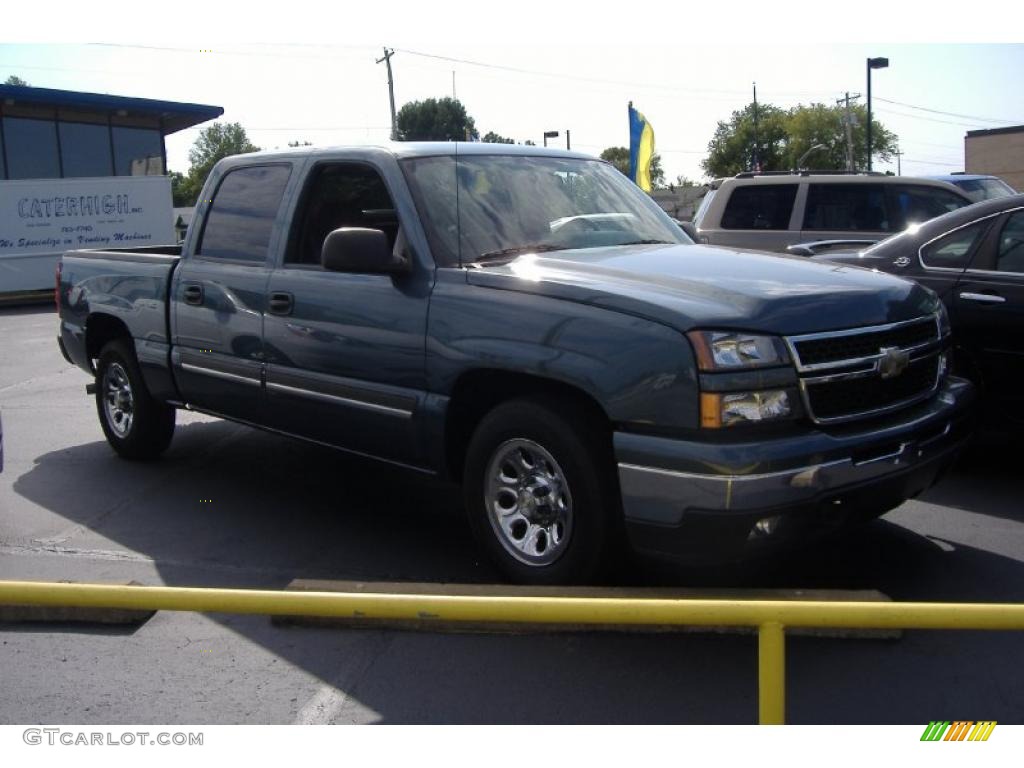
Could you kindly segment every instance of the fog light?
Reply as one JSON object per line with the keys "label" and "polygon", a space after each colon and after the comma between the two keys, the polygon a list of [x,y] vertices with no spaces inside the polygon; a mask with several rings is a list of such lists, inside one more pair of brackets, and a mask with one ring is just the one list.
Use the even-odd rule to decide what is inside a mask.
{"label": "fog light", "polygon": [[753,525],[747,539],[755,539],[770,536],[775,533],[781,520],[781,516],[777,515],[760,519]]}
{"label": "fog light", "polygon": [[788,390],[772,390],[729,394],[701,393],[701,425],[706,428],[718,428],[743,424],[789,418],[793,416],[792,402]]}

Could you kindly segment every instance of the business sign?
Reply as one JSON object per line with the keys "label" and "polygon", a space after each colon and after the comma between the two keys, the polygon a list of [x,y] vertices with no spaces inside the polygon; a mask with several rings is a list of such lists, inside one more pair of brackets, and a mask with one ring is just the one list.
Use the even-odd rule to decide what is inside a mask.
{"label": "business sign", "polygon": [[53,267],[57,257],[66,250],[85,248],[104,249],[174,244],[176,240],[173,228],[170,180],[163,176],[134,176],[126,177],[0,181],[0,292],[43,289],[52,284]]}

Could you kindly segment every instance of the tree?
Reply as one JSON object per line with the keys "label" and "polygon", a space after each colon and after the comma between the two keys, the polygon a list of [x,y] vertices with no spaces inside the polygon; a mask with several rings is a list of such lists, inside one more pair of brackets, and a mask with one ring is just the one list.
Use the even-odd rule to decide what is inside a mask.
{"label": "tree", "polygon": [[481,138],[481,142],[486,143],[509,144],[514,144],[515,142],[513,139],[502,136],[492,131],[490,131]]}
{"label": "tree", "polygon": [[[753,103],[740,110],[734,111],[728,121],[719,121],[714,134],[708,146],[708,156],[702,162],[702,167],[710,177],[729,176],[752,169],[754,149]],[[779,170],[783,167],[782,155],[786,141],[786,133],[784,125],[785,111],[769,104],[759,104],[757,108],[758,123],[757,136],[758,155],[762,170]]]}
{"label": "tree", "polygon": [[30,84],[23,79],[15,75],[11,75],[5,80],[4,85],[15,86],[29,86]]}
{"label": "tree", "polygon": [[298,140],[294,141],[289,141],[287,145],[290,148],[294,148],[308,146],[312,146],[311,142],[303,140],[301,141]]}
{"label": "tree", "polygon": [[[769,104],[758,104],[757,142],[761,171],[795,170],[800,158],[818,144],[825,146],[808,154],[804,166],[821,170],[841,170],[847,168],[845,121],[845,108],[815,103],[808,106],[799,105],[786,111]],[[754,149],[753,103],[733,113],[729,121],[720,121],[708,147],[708,157],[701,163],[708,176],[729,176],[752,169]],[[852,107],[855,123],[853,128],[854,168],[866,168],[866,108]],[[896,136],[873,119],[873,154],[885,161],[889,160],[896,148]]]}
{"label": "tree", "polygon": [[175,190],[175,173],[171,173],[172,191],[176,205],[194,205],[210,172],[217,161],[229,156],[259,151],[260,148],[250,142],[243,127],[238,123],[214,123],[201,131],[189,153],[191,166],[186,176],[177,173],[179,180]]}
{"label": "tree", "polygon": [[[625,175],[630,178],[630,153],[627,147],[609,147],[600,153],[600,158],[609,162]],[[661,163],[660,155],[656,153],[651,158],[650,173],[652,188],[664,187],[665,175]]]}
{"label": "tree", "polygon": [[180,172],[170,171],[168,175],[171,181],[172,198],[174,207],[188,207],[194,204],[194,197],[190,197],[191,193],[186,176]]}
{"label": "tree", "polygon": [[441,99],[430,99],[406,103],[397,114],[397,127],[400,140],[407,141],[463,141],[478,137],[474,121],[460,101],[446,97]]}
{"label": "tree", "polygon": [[[823,144],[827,148],[816,150],[807,156],[804,165],[808,168],[824,170],[842,170],[847,168],[847,144],[845,126],[845,107],[812,104],[807,107],[799,106],[790,110],[787,116],[786,127],[789,139],[784,158],[785,168],[796,168],[798,159],[817,144]],[[854,169],[862,169],[867,167],[866,133],[867,115],[865,106],[854,106],[850,109],[854,120],[852,134]],[[897,146],[897,137],[873,118],[872,154],[883,161],[889,161]]]}

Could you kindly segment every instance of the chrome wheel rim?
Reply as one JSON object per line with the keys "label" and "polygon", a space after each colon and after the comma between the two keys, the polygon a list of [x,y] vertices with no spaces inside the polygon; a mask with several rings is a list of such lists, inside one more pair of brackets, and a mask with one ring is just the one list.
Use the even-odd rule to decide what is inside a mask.
{"label": "chrome wheel rim", "polygon": [[115,362],[109,364],[105,371],[102,385],[104,412],[107,423],[110,428],[117,436],[122,438],[128,435],[132,426],[134,415],[134,400],[130,382],[126,372],[121,364]]}
{"label": "chrome wheel rim", "polygon": [[530,440],[519,438],[501,443],[488,464],[486,476],[485,502],[491,527],[506,551],[519,561],[530,566],[545,566],[554,562],[565,552],[572,533],[573,517],[572,497],[564,472],[551,454],[540,445]]}

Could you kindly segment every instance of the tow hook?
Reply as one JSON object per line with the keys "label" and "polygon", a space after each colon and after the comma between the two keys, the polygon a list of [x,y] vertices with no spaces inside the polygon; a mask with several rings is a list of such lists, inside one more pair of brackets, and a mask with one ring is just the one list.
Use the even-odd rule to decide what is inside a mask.
{"label": "tow hook", "polygon": [[95,395],[97,390],[97,386],[95,382],[87,383],[85,388],[88,395]]}

